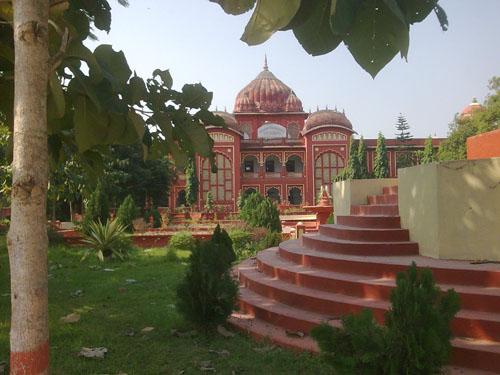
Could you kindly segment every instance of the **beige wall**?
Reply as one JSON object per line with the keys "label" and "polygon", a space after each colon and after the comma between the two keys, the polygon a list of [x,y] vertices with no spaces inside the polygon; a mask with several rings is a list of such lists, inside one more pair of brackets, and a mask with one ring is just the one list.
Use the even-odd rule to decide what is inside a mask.
{"label": "beige wall", "polygon": [[402,227],[410,230],[410,238],[419,243],[420,254],[443,259],[500,260],[500,157],[491,159],[444,162],[402,169],[398,170],[399,182],[399,208]]}
{"label": "beige wall", "polygon": [[350,215],[350,209],[351,205],[367,204],[367,195],[377,195],[382,194],[383,187],[388,186],[393,186],[398,184],[398,179],[394,178],[388,178],[386,179],[360,179],[337,182],[333,183],[333,199],[335,222],[337,216]]}

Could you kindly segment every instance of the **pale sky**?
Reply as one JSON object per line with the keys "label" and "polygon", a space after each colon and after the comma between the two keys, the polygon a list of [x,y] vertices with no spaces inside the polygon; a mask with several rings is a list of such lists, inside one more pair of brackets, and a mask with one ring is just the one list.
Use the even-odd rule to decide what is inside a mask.
{"label": "pale sky", "polygon": [[446,136],[449,123],[457,113],[475,97],[482,102],[487,93],[487,81],[494,75],[500,76],[500,0],[441,0],[440,4],[447,11],[450,27],[443,33],[434,14],[411,28],[408,63],[396,56],[374,79],[357,65],[343,44],[330,54],[318,57],[309,56],[298,43],[291,32],[279,32],[263,45],[250,47],[239,40],[251,12],[238,16],[226,15],[218,5],[205,0],[130,0],[130,7],[124,8],[113,2],[113,20],[110,35],[99,34],[99,43],[112,44],[116,50],[123,50],[131,68],[144,78],[149,77],[155,68],[170,69],[176,88],[181,88],[183,84],[200,82],[214,94],[213,107],[232,111],[236,94],[261,71],[266,52],[270,70],[294,91],[301,100],[305,111],[316,110],[316,106],[344,109],[355,130],[367,138],[374,138],[380,129],[388,139],[393,137],[396,118],[400,112],[406,116],[415,137],[425,137],[429,135]]}

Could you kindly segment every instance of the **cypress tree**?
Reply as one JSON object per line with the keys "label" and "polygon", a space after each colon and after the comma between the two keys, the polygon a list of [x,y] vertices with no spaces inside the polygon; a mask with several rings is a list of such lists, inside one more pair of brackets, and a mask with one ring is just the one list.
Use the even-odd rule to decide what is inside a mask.
{"label": "cypress tree", "polygon": [[366,150],[366,146],[364,142],[364,137],[363,139],[362,135],[358,143],[358,148],[357,153],[359,168],[359,177],[357,178],[364,179],[369,178],[367,162]]}
{"label": "cypress tree", "polygon": [[382,133],[379,131],[377,142],[375,154],[375,164],[373,169],[374,177],[377,178],[389,178],[389,166],[388,162],[387,151],[385,143],[385,139]]}
{"label": "cypress tree", "polygon": [[346,176],[347,179],[358,179],[360,175],[360,167],[358,155],[358,148],[353,136],[351,136],[350,143],[348,163],[347,167]]}
{"label": "cypress tree", "polygon": [[188,159],[188,164],[185,170],[186,180],[186,201],[187,205],[191,206],[196,203],[199,189],[199,183],[196,171],[196,167],[194,158],[192,157]]}
{"label": "cypress tree", "polygon": [[436,161],[436,157],[434,149],[432,142],[432,138],[430,135],[426,140],[424,144],[424,149],[421,153],[421,161],[420,159],[421,164],[428,164],[433,162]]}

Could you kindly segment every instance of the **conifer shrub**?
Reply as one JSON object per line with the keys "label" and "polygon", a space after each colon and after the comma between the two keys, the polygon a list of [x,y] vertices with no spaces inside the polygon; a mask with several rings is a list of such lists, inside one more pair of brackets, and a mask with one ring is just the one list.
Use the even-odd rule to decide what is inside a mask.
{"label": "conifer shrub", "polygon": [[124,200],[118,209],[116,218],[121,225],[124,226],[127,232],[133,232],[133,221],[137,216],[138,212],[138,208],[136,206],[132,195],[128,195]]}
{"label": "conifer shrub", "polygon": [[185,277],[177,289],[177,309],[186,320],[203,329],[210,330],[226,321],[235,306],[238,288],[236,281],[232,279],[230,272],[231,266],[236,257],[232,247],[232,242],[226,231],[217,226],[211,239],[207,241],[197,241],[188,262],[188,267]]}
{"label": "conifer shrub", "polygon": [[195,239],[191,233],[187,231],[181,231],[175,233],[170,239],[167,247],[178,250],[185,250],[192,251],[196,243]]}
{"label": "conifer shrub", "polygon": [[311,330],[311,335],[318,343],[322,353],[339,374],[410,374],[421,375],[438,373],[447,362],[451,352],[451,334],[450,323],[460,307],[458,294],[452,289],[442,294],[436,285],[429,269],[417,270],[414,262],[406,272],[397,274],[396,288],[391,293],[391,308],[385,316],[386,326],[376,324],[370,311],[366,310],[356,315],[347,315],[342,320],[342,329],[323,324]]}
{"label": "conifer shrub", "polygon": [[145,221],[149,223],[151,216],[153,219],[153,223],[152,221],[153,228],[160,228],[162,224],[162,218],[157,208],[153,207],[145,211],[144,216]]}

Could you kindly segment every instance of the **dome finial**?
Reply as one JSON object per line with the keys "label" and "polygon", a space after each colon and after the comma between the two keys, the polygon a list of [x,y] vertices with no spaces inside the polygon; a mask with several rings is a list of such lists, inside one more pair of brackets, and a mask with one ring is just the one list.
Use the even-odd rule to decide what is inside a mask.
{"label": "dome finial", "polygon": [[267,71],[268,69],[267,54],[265,54],[264,64],[263,69]]}

